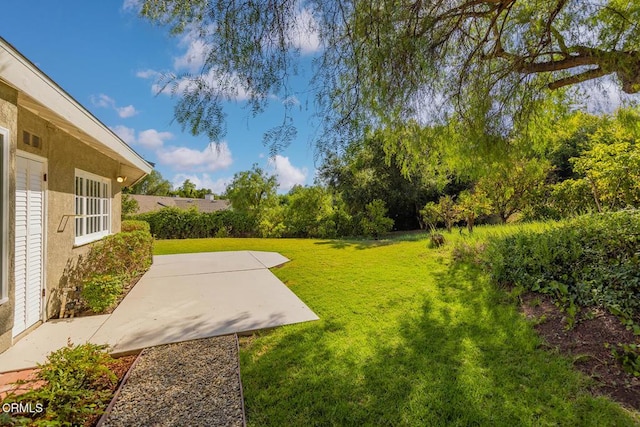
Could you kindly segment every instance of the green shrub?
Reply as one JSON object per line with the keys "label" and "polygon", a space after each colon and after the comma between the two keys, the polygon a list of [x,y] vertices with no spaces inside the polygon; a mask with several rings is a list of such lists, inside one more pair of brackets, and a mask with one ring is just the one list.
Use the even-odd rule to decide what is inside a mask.
{"label": "green shrub", "polygon": [[108,274],[124,276],[131,278],[143,273],[149,268],[152,262],[153,238],[149,232],[138,229],[134,231],[123,232],[108,236],[95,244],[90,251],[86,259],[92,274]]}
{"label": "green shrub", "polygon": [[571,312],[575,312],[577,306],[603,306],[626,321],[629,326],[638,321],[640,312],[640,212],[633,209],[612,213],[586,215],[562,222],[558,226],[542,232],[526,232],[494,239],[488,246],[484,258],[491,274],[498,284],[518,284],[526,289],[551,295]]}
{"label": "green shrub", "polygon": [[159,210],[138,215],[134,218],[148,223],[151,234],[159,239],[209,238],[218,236],[243,237],[254,235],[257,228],[255,220],[245,214],[229,210],[208,213],[204,212],[199,212],[195,209],[185,210],[172,207],[168,207]]}
{"label": "green shrub", "polygon": [[114,304],[123,291],[123,283],[126,279],[125,277],[107,274],[105,275],[95,275],[83,284],[81,295],[83,299],[92,311],[99,313],[109,308]]}
{"label": "green shrub", "polygon": [[150,227],[148,222],[136,220],[123,220],[121,224],[121,232],[128,232],[141,230],[142,231],[150,232]]}
{"label": "green shrub", "polygon": [[42,386],[21,395],[9,394],[2,403],[18,402],[25,406],[29,404],[35,410],[27,414],[11,414],[11,425],[62,426],[70,426],[83,425],[94,416],[101,414],[109,401],[117,379],[116,375],[110,370],[109,365],[113,360],[105,351],[105,347],[89,343],[77,346],[69,345],[48,355],[48,362],[39,366],[36,381],[44,381]]}
{"label": "green shrub", "polygon": [[384,201],[377,199],[365,205],[365,211],[361,221],[361,226],[365,235],[376,238],[377,239],[382,234],[391,230],[394,222],[391,218],[386,217],[387,209]]}
{"label": "green shrub", "polygon": [[[127,221],[122,223],[125,229],[132,230],[107,236],[94,244],[85,256],[80,257],[76,265],[65,271],[64,280],[61,285],[74,288],[77,292],[71,298],[72,304],[80,303],[89,307],[92,311],[99,313],[111,305],[122,291],[124,286],[148,270],[151,265],[153,257],[153,238],[149,232],[145,230],[148,225],[135,221]],[[118,287],[114,285],[114,281],[119,281]],[[104,301],[99,300],[104,297]]]}

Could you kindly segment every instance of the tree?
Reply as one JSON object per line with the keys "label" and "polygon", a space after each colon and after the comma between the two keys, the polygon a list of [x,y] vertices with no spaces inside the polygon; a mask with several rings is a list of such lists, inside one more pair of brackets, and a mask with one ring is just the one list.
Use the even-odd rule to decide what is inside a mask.
{"label": "tree", "polygon": [[376,239],[381,235],[391,230],[393,226],[393,220],[387,217],[387,210],[384,201],[376,199],[366,205],[365,210],[361,219],[361,226],[363,231],[366,236],[370,236]]}
{"label": "tree", "polygon": [[128,188],[127,192],[131,194],[151,195],[162,196],[167,196],[171,195],[172,189],[171,183],[163,178],[159,171],[153,169],[151,173],[134,185]]}
{"label": "tree", "polygon": [[308,187],[296,186],[290,189],[288,203],[286,207],[284,222],[287,234],[293,237],[318,237],[322,238],[331,237],[335,237],[336,231],[336,226],[333,220],[333,201],[332,196],[327,189],[320,186],[314,186]]}
{"label": "tree", "polygon": [[[578,157],[571,159],[576,172],[585,178],[581,178],[588,184],[598,211],[617,209],[629,206],[640,207],[640,147],[637,143],[637,138],[640,134],[636,124],[635,129],[631,130],[624,126],[619,119],[614,120],[608,120],[589,137],[590,147]],[[636,123],[640,118],[637,112],[635,116]]]}
{"label": "tree", "polygon": [[479,216],[484,215],[489,210],[488,202],[485,197],[475,192],[465,190],[459,194],[456,209],[459,219],[464,220],[466,223],[469,233],[472,233],[476,220]]}
{"label": "tree", "polygon": [[456,205],[452,196],[446,195],[445,196],[441,196],[437,204],[434,202],[428,202],[422,210],[420,211],[423,217],[424,222],[428,225],[431,230],[434,231],[439,221],[440,222],[444,223],[445,227],[448,232],[451,232],[453,225],[457,218],[459,213]]}
{"label": "tree", "polygon": [[288,199],[287,196],[279,196],[277,199],[261,207],[257,226],[259,235],[262,237],[277,238],[283,237],[287,231],[285,224],[285,211]]}
{"label": "tree", "polygon": [[477,181],[475,188],[476,193],[487,201],[491,213],[498,215],[504,224],[515,214],[520,212],[532,202],[540,189],[544,186],[546,177],[550,169],[548,161],[537,159],[517,159],[509,162],[492,164],[488,172]]}
{"label": "tree", "polygon": [[129,195],[130,194],[123,193],[121,199],[121,215],[122,219],[126,218],[137,213],[139,206],[138,202]]}
{"label": "tree", "polygon": [[[420,225],[420,208],[431,198],[437,197],[438,190],[445,186],[447,180],[446,171],[436,171],[429,168],[424,158],[419,167],[412,159],[410,165],[403,163],[410,155],[401,156],[394,154],[386,155],[384,148],[386,139],[397,139],[399,144],[410,144],[410,136],[401,129],[375,131],[368,137],[360,141],[352,143],[341,157],[334,155],[326,156],[319,170],[319,179],[335,192],[340,193],[352,216],[364,210],[366,205],[376,199],[383,200],[388,210],[388,216],[394,220],[395,228],[402,230],[417,229]],[[414,144],[419,145],[423,143],[419,129],[414,129]]]}
{"label": "tree", "polygon": [[250,170],[236,173],[233,178],[226,191],[226,195],[231,204],[233,210],[245,214],[254,219],[258,219],[262,209],[266,207],[270,204],[277,203],[276,191],[277,189],[277,181],[275,176],[269,176],[255,163]]}
{"label": "tree", "polygon": [[186,179],[181,186],[177,188],[174,192],[174,194],[180,197],[191,198],[198,198],[199,195],[195,184],[188,179]]}
{"label": "tree", "polygon": [[[205,133],[216,142],[224,132],[224,102],[239,92],[247,95],[250,109],[255,113],[263,111],[273,94],[285,99],[291,94],[290,76],[295,75],[300,33],[317,34],[322,51],[317,62],[317,72],[313,80],[327,136],[335,134],[328,142],[351,141],[354,134],[386,122],[418,116],[442,123],[453,117],[478,138],[487,131],[491,134],[509,132],[518,121],[526,121],[548,94],[544,87],[554,90],[609,75],[614,77],[623,91],[636,94],[640,88],[640,5],[637,1],[603,0],[588,2],[580,0],[448,0],[418,1],[267,0],[210,2],[205,0],[144,0],[140,14],[154,21],[169,25],[174,34],[190,33],[199,37],[205,50],[202,69],[195,75],[165,75],[163,85],[179,97],[175,114],[178,122],[195,134]],[[266,137],[275,149],[295,136],[288,106],[281,126],[267,133]]]}

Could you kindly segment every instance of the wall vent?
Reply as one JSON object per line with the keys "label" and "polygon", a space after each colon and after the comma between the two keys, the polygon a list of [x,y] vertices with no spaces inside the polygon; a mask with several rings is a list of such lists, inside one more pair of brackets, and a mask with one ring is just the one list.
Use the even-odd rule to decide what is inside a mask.
{"label": "wall vent", "polygon": [[41,139],[39,136],[32,134],[31,133],[27,131],[23,131],[23,144],[28,145],[38,149],[41,148]]}

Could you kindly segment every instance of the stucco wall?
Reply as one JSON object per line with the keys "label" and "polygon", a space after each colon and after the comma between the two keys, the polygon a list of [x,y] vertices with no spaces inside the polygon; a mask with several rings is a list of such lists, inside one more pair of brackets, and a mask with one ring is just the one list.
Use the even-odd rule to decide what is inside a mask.
{"label": "stucco wall", "polygon": [[25,130],[41,137],[42,148],[38,149],[25,145],[19,138],[17,148],[47,158],[48,162],[47,203],[47,226],[46,270],[46,319],[58,315],[60,307],[60,287],[65,284],[69,271],[75,264],[79,256],[86,253],[90,245],[74,247],[75,232],[74,227],[75,201],[75,168],[111,179],[112,201],[112,216],[111,233],[120,232],[121,189],[115,178],[119,172],[119,163],[83,143],[27,110],[19,107],[18,122],[18,136]]}
{"label": "stucco wall", "polygon": [[[8,129],[9,133],[8,141],[4,142],[9,144],[9,169],[8,173],[9,183],[8,236],[1,236],[7,239],[7,256],[10,261],[14,259],[15,224],[14,219],[15,215],[14,198],[10,196],[15,192],[15,163],[14,158],[17,134],[17,91],[7,86],[0,82],[0,127]],[[8,282],[8,301],[0,305],[0,352],[11,346],[14,309],[14,293],[15,288],[14,273],[14,266],[12,262],[7,263],[8,270],[7,274]]]}

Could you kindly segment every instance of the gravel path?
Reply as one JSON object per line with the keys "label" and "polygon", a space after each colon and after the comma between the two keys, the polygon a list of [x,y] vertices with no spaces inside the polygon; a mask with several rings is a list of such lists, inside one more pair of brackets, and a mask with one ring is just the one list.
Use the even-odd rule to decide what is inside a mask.
{"label": "gravel path", "polygon": [[145,349],[130,374],[127,382],[122,389],[112,410],[102,425],[106,426],[243,426],[243,408],[240,379],[238,374],[239,366],[236,340],[235,336],[224,336],[166,345]]}

